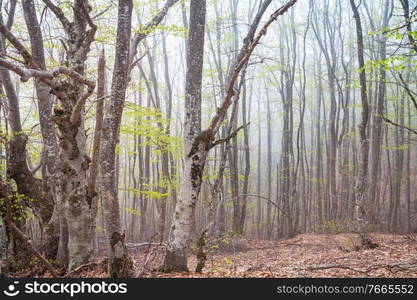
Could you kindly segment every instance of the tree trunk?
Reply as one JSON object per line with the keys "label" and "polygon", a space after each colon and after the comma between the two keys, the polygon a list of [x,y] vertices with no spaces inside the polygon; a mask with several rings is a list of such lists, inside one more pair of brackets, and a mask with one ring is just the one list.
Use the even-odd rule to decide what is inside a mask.
{"label": "tree trunk", "polygon": [[365,205],[365,195],[367,183],[368,165],[368,156],[369,148],[367,134],[366,134],[368,119],[368,104],[367,95],[366,76],[364,68],[365,63],[364,58],[363,39],[361,22],[359,12],[354,0],[350,0],[351,5],[354,15],[356,25],[358,61],[359,67],[359,77],[361,89],[360,88],[362,111],[362,117],[359,126],[360,152],[360,159],[358,175],[356,185],[356,190],[357,194],[355,210],[355,219],[360,233],[365,230],[366,220],[369,216],[367,214],[367,209]]}
{"label": "tree trunk", "polygon": [[132,0],[120,0],[119,2],[115,60],[110,99],[105,108],[105,115],[103,125],[102,139],[100,153],[101,179],[100,193],[103,201],[105,218],[105,227],[108,245],[109,275],[114,278],[130,277],[133,272],[133,264],[128,254],[125,244],[125,236],[121,233],[120,214],[118,199],[118,193],[116,181],[116,146],[119,140],[121,120],[130,67],[129,62],[129,55],[131,28],[132,11],[133,5]]}
{"label": "tree trunk", "polygon": [[163,271],[188,271],[186,255],[186,251],[188,247],[193,223],[195,206],[199,195],[202,179],[202,175],[208,151],[208,147],[212,137],[208,136],[204,138],[196,139],[201,136],[201,92],[204,44],[204,39],[206,8],[206,0],[191,0],[190,8],[189,31],[189,41],[187,47],[186,101],[185,102],[185,109],[186,113],[184,126],[185,140],[185,154],[183,176],[178,198],[176,205],[163,267]]}

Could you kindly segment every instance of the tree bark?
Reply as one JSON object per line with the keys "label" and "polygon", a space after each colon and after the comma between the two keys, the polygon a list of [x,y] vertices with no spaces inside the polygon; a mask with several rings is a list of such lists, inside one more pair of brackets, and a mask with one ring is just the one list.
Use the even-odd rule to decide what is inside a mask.
{"label": "tree bark", "polygon": [[208,128],[201,132],[201,91],[204,43],[205,7],[205,1],[191,0],[189,38],[187,56],[187,62],[185,120],[184,128],[185,136],[185,147],[184,170],[180,193],[175,210],[174,219],[172,224],[164,262],[162,270],[167,272],[174,271],[188,271],[187,265],[186,250],[189,246],[189,242],[195,207],[200,191],[202,180],[202,175],[208,152],[213,147],[229,140],[235,136],[237,132],[220,141],[214,141],[215,136],[219,130],[235,95],[234,87],[240,72],[245,68],[251,55],[270,25],[281,15],[285,13],[297,0],[292,0],[274,12],[255,38],[255,33],[263,14],[271,1],[266,0],[263,4],[251,26],[229,75],[225,96],[223,102],[212,119]]}
{"label": "tree bark", "polygon": [[350,0],[350,2],[354,16],[356,26],[357,44],[357,50],[359,69],[360,91],[362,110],[362,117],[359,126],[360,152],[360,157],[358,175],[356,185],[356,190],[357,194],[355,210],[355,220],[357,223],[358,229],[361,233],[365,230],[366,218],[368,218],[367,211],[365,204],[365,195],[367,183],[368,167],[368,156],[369,148],[367,134],[366,134],[368,119],[368,103],[367,96],[366,75],[364,67],[365,64],[364,59],[363,38],[361,21],[358,9],[354,0]]}
{"label": "tree bark", "polygon": [[[177,201],[163,268],[165,272],[174,271],[188,271],[186,253],[189,243],[192,227],[195,207],[200,191],[202,180],[202,175],[207,155],[207,149],[211,140],[211,136],[205,136],[201,137],[201,90],[204,47],[204,38],[206,11],[206,0],[191,0],[190,8],[189,31],[189,41],[187,47],[186,101],[185,102],[185,122],[184,126],[185,142],[185,152],[183,176],[180,190]],[[202,139],[197,140],[198,136]]]}
{"label": "tree bark", "polygon": [[116,181],[116,146],[119,141],[120,127],[130,67],[129,64],[129,53],[131,30],[132,9],[133,5],[132,0],[119,0],[115,61],[111,89],[111,93],[109,101],[106,106],[103,127],[100,154],[101,177],[100,188],[100,192],[104,206],[105,228],[107,238],[108,246],[109,275],[114,278],[130,277],[133,273],[133,264],[125,246],[125,234],[121,233],[120,214],[118,199],[118,193]]}

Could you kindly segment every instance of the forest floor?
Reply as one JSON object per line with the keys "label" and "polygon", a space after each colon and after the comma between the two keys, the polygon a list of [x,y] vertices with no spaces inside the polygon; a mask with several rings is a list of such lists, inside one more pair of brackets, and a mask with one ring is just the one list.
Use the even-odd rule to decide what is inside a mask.
{"label": "forest floor", "polygon": [[[193,272],[187,273],[163,273],[155,271],[162,263],[164,252],[164,246],[150,246],[131,248],[131,253],[134,258],[136,270],[141,271],[141,277],[163,278],[172,277],[284,277],[417,277],[417,235],[398,235],[375,233],[369,235],[374,243],[378,244],[378,248],[370,249],[357,249],[358,242],[356,234],[301,234],[289,239],[273,241],[242,239],[231,241],[232,246],[228,247],[227,251],[213,248],[213,253],[208,253],[205,268],[201,274]],[[107,277],[103,267],[103,263],[99,263],[101,257],[96,263],[81,269],[73,274],[69,277]],[[196,258],[193,254],[189,260],[189,269],[194,271],[196,264]],[[22,276],[31,277],[37,275],[25,273],[26,274],[14,274],[18,277]],[[146,269],[142,268],[146,260]],[[48,274],[39,275],[44,277]]]}

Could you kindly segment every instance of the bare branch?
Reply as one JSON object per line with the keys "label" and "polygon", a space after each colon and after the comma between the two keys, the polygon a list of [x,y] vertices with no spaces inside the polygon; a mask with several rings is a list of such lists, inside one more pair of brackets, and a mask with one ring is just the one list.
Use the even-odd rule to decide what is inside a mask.
{"label": "bare branch", "polygon": [[[147,266],[150,261],[150,250],[152,245],[159,246],[163,245],[162,244],[162,239],[160,243],[152,243],[152,240],[160,233],[156,233],[150,238],[150,242],[144,244],[148,246],[144,263],[142,264],[141,269],[135,274],[136,276],[134,277],[138,278],[142,277],[142,276],[145,272],[147,268]],[[164,245],[162,246],[167,246],[165,245]]]}
{"label": "bare branch", "polygon": [[[0,57],[0,66],[1,66],[14,72],[21,77],[21,81],[26,82],[32,77],[34,77],[45,80],[51,80],[60,74],[63,74],[68,76],[79,82],[88,86],[88,88],[94,90],[95,86],[95,82],[90,80],[89,80],[77,72],[65,67],[57,67],[50,71],[46,71],[37,69],[31,69],[22,67],[8,61]],[[52,87],[55,86],[50,81],[46,82]]]}
{"label": "bare branch", "polygon": [[12,71],[19,75],[22,82],[26,82],[27,81],[32,77],[36,77],[44,80],[47,79],[53,79],[53,75],[54,76],[52,72],[44,71],[36,69],[31,69],[25,68],[10,62],[2,58],[0,58],[0,66]]}
{"label": "bare branch", "polygon": [[130,63],[132,69],[133,68],[132,63],[137,53],[137,49],[138,45],[143,39],[147,37],[152,30],[158,25],[159,25],[166,15],[168,11],[173,5],[179,1],[180,0],[167,0],[163,8],[153,17],[151,21],[144,26],[141,30],[134,35],[133,40],[130,47],[130,55],[129,59]]}
{"label": "bare branch", "polygon": [[29,68],[38,69],[40,69],[38,65],[36,63],[31,54],[19,40],[10,32],[2,22],[0,22],[0,33],[3,34],[6,39],[10,42],[23,58],[25,62]]}
{"label": "bare branch", "polygon": [[113,2],[111,3],[104,9],[103,10],[92,17],[93,20],[97,19],[99,17],[105,13],[111,8],[115,5],[114,4]]}
{"label": "bare branch", "polygon": [[388,123],[395,126],[400,128],[405,129],[417,135],[417,130],[411,128],[404,125],[399,124],[387,118],[383,115],[382,116],[383,120]]}
{"label": "bare branch", "polygon": [[17,1],[18,0],[11,0],[10,3],[8,15],[8,18],[6,24],[6,28],[10,31],[14,20],[15,12]]}
{"label": "bare branch", "polygon": [[71,69],[64,67],[57,67],[52,70],[52,74],[55,76],[59,74],[64,74],[83,84],[87,85],[90,88],[94,89],[95,87],[95,82],[90,80],[89,80],[79,73]]}
{"label": "bare branch", "polygon": [[72,27],[71,23],[65,16],[65,15],[61,9],[57,6],[50,0],[42,0],[45,4],[55,15],[60,21],[62,24],[66,32],[70,32]]}
{"label": "bare branch", "polygon": [[79,266],[65,275],[63,278],[67,278],[76,273],[78,273],[84,269],[91,267],[93,267],[97,266],[97,263],[95,262],[88,262],[90,263],[83,264]]}
{"label": "bare branch", "polygon": [[29,238],[12,222],[8,225],[10,225],[12,230],[14,234],[26,244],[28,248],[45,266],[49,271],[51,273],[52,277],[56,278],[59,277],[57,273],[53,267],[46,258],[41,255],[34,247]]}
{"label": "bare branch", "polygon": [[226,138],[220,139],[214,142],[210,145],[210,148],[212,148],[220,144],[227,142],[231,139],[235,137],[238,133],[239,131],[245,128],[250,125],[250,122],[249,122],[245,124],[244,124],[239,127],[228,136]]}
{"label": "bare branch", "polygon": [[94,87],[88,87],[87,91],[77,102],[74,106],[74,107],[71,114],[70,121],[72,125],[74,125],[78,123],[81,118],[81,111],[85,104],[87,99],[93,94],[95,85],[94,83]]}
{"label": "bare branch", "polygon": [[87,22],[92,29],[94,29],[95,32],[97,28],[97,25],[95,25],[90,16],[86,6],[87,6],[87,4],[85,0],[82,3],[81,7],[87,21]]}
{"label": "bare branch", "polygon": [[34,69],[27,69],[12,63],[0,58],[0,65],[14,72],[20,76],[22,82],[26,82],[32,77],[38,78],[42,80],[52,88],[56,88],[56,84],[52,80],[60,74],[66,75],[83,84],[87,86],[87,90],[81,98],[77,102],[74,107],[70,118],[71,124],[76,124],[80,119],[82,109],[84,106],[87,99],[92,95],[95,88],[95,82],[90,80],[89,80],[77,72],[65,67],[59,67],[55,68],[51,71],[46,71]]}
{"label": "bare branch", "polygon": [[278,18],[278,16],[282,15],[291,7],[298,1],[296,0],[291,0],[286,4],[278,9],[271,15],[269,19],[264,25],[255,38],[251,42],[251,33],[255,31],[259,22],[259,20],[263,13],[262,11],[258,13],[254,23],[253,23],[245,40],[244,46],[241,50],[233,69],[233,73],[230,76],[227,85],[226,96],[222,104],[218,110],[216,115],[212,118],[209,129],[211,129],[213,135],[215,135],[220,128],[221,124],[224,119],[228,109],[232,102],[232,99],[235,94],[234,87],[236,81],[242,68],[246,65],[249,59],[255,48],[259,43],[262,37],[266,35],[268,27]]}
{"label": "bare branch", "polygon": [[243,197],[243,196],[248,197],[255,197],[259,199],[264,200],[271,204],[272,205],[284,215],[287,217],[288,217],[288,214],[277,204],[269,198],[260,195],[254,194],[239,194],[239,195],[231,199],[230,201],[232,201],[235,199]]}
{"label": "bare branch", "polygon": [[417,110],[417,101],[413,94],[413,92],[411,91],[403,78],[402,74],[400,72],[399,77],[402,83],[404,88],[411,99],[413,103],[416,110]]}

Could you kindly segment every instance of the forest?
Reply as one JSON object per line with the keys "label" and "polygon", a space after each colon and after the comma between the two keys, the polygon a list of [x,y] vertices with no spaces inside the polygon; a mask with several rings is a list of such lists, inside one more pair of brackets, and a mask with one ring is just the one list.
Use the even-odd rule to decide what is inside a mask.
{"label": "forest", "polygon": [[0,0],[0,277],[112,277],[417,277],[417,264],[417,86],[417,1],[411,0],[73,0]]}

